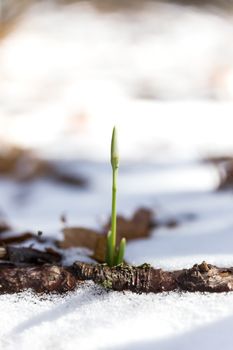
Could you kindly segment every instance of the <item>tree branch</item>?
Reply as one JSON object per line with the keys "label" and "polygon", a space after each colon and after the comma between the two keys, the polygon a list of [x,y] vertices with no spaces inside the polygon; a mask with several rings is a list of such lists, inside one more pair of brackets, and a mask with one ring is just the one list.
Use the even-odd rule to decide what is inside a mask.
{"label": "tree branch", "polygon": [[0,265],[0,294],[7,293],[16,293],[27,289],[31,289],[37,293],[51,293],[49,292],[63,293],[73,290],[82,283],[82,281],[90,280],[110,290],[123,291],[127,290],[138,293],[158,293],[166,291],[213,292],[228,292],[233,290],[233,268],[220,268],[206,263],[198,264],[189,269],[185,269],[174,271],[164,271],[160,269],[156,269],[147,264],[142,265],[137,267],[124,264],[111,268],[105,265],[97,264],[90,264],[79,262],[75,262],[72,266],[66,267],[55,265],[27,266],[12,266],[5,264]]}

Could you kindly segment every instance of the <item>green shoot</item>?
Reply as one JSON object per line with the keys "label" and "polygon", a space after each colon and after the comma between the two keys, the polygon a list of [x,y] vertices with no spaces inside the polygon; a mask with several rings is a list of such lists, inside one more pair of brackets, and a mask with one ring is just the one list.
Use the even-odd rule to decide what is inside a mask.
{"label": "green shoot", "polygon": [[126,240],[123,238],[120,243],[119,249],[116,248],[116,243],[117,221],[117,211],[116,202],[117,184],[117,180],[119,164],[119,159],[117,139],[117,134],[115,126],[113,129],[111,144],[111,154],[112,176],[112,206],[111,225],[111,229],[108,233],[107,238],[107,246],[106,261],[109,266],[114,266],[122,263],[123,262],[126,243]]}
{"label": "green shoot", "polygon": [[122,263],[124,259],[125,250],[126,244],[126,239],[124,238],[122,238],[118,251],[115,257],[115,265],[118,265]]}

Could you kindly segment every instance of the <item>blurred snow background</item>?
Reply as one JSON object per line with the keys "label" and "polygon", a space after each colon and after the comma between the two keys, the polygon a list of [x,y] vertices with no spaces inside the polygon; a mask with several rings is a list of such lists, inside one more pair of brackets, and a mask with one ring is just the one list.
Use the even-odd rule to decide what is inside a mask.
{"label": "blurred snow background", "polygon": [[32,147],[52,156],[77,156],[83,158],[107,159],[106,154],[108,138],[113,124],[117,124],[120,129],[122,157],[133,158],[153,158],[162,151],[180,154],[184,152],[189,155],[191,151],[197,154],[210,151],[232,151],[232,142],[233,54],[232,40],[233,32],[233,13],[222,8],[185,6],[180,4],[164,3],[150,1],[115,9],[98,6],[98,2],[81,1],[66,5],[52,1],[39,1],[26,8],[0,43],[0,132],[1,140],[27,147]]}

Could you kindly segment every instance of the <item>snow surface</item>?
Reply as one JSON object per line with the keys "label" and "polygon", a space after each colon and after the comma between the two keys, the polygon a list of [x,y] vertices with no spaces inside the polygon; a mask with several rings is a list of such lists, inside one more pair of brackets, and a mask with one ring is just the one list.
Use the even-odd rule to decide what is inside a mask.
{"label": "snow surface", "polygon": [[8,350],[16,348],[20,350],[28,349],[33,346],[34,350],[45,349],[109,349],[197,349],[204,349],[206,345],[211,344],[215,350],[221,345],[226,349],[231,349],[231,332],[233,312],[233,294],[203,294],[197,293],[193,294],[185,293],[181,294],[173,293],[157,295],[137,295],[129,293],[106,292],[90,283],[81,288],[63,297],[37,297],[28,292],[12,296],[1,296],[0,304],[3,311],[0,330],[1,340],[1,348]]}
{"label": "snow surface", "polygon": [[[35,348],[48,350],[59,349],[178,349],[205,349],[208,344],[218,350],[221,343],[225,349],[231,349],[231,331],[233,319],[233,294],[165,293],[158,295],[135,295],[129,292],[125,293],[108,292],[90,282],[65,296],[36,296],[30,292],[25,292],[18,295],[0,295],[0,348],[6,350]],[[137,207],[143,205],[152,208],[160,221],[169,218],[178,218],[182,224],[175,228],[162,228],[154,230],[151,238],[132,242],[127,245],[126,258],[129,262],[139,264],[146,261],[158,267],[169,269],[188,267],[203,260],[220,265],[233,266],[232,248],[233,244],[233,221],[232,216],[233,204],[232,193],[217,193],[213,191],[217,183],[217,174],[213,167],[195,161],[162,165],[157,164],[124,165],[120,168],[118,204],[119,212],[129,216]],[[86,190],[76,190],[42,181],[30,185],[29,196],[23,199],[23,203],[15,201],[15,197],[20,188],[16,184],[0,182],[2,194],[0,204],[13,223],[17,226],[44,230],[44,235],[49,234],[60,238],[58,218],[60,213],[66,211],[69,223],[94,227],[98,227],[105,219],[110,207],[110,175],[109,164],[81,163],[79,168],[84,170],[90,179],[91,187]],[[84,259],[83,250],[73,248],[67,251],[66,262],[70,263],[77,259]],[[134,186],[134,181],[140,174],[139,186]],[[182,190],[182,179],[186,185]],[[130,177],[133,181],[130,187]]]}

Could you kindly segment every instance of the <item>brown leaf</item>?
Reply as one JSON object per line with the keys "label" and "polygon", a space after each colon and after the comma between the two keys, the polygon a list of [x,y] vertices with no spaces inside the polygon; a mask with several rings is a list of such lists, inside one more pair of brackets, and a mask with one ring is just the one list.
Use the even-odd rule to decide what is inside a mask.
{"label": "brown leaf", "polygon": [[204,162],[206,163],[210,163],[218,165],[219,164],[224,162],[233,161],[233,157],[228,155],[220,155],[216,156],[210,156],[203,159]]}
{"label": "brown leaf", "polygon": [[7,245],[5,244],[20,243],[29,240],[33,239],[37,240],[38,238],[39,237],[30,232],[26,232],[19,235],[11,236],[7,237],[0,237],[0,246]]}
{"label": "brown leaf", "polygon": [[107,239],[106,235],[98,235],[98,239],[97,239],[94,251],[92,256],[91,257],[96,260],[96,261],[101,263],[105,262],[106,258],[106,243]]}
{"label": "brown leaf", "polygon": [[[117,216],[117,232],[118,244],[122,238],[126,238],[128,240],[138,239],[148,237],[150,234],[151,229],[153,226],[153,213],[151,210],[144,208],[139,208],[135,213],[132,218],[133,219],[127,219],[122,216]],[[111,225],[110,219],[108,223],[105,227],[106,232],[110,229]]]}
{"label": "brown leaf", "polygon": [[106,235],[100,232],[93,230],[80,227],[67,227],[63,229],[64,236],[64,240],[56,243],[59,247],[64,249],[72,247],[82,247],[90,249],[93,253],[92,257],[99,262],[105,262],[106,240]]}
{"label": "brown leaf", "polygon": [[60,248],[80,247],[84,247],[94,251],[96,244],[99,234],[98,232],[93,230],[80,227],[68,227],[63,229],[64,236],[64,240],[57,243]]}
{"label": "brown leaf", "polygon": [[[122,216],[117,216],[117,245],[119,245],[122,238],[126,238],[127,241],[136,239],[145,238],[149,236],[153,225],[153,219],[152,221],[153,213],[149,209],[143,208],[139,208],[135,213],[131,219],[127,219]],[[98,239],[96,243],[94,253],[92,257],[99,262],[104,262],[106,255],[106,235],[111,227],[111,221],[109,220],[108,224],[104,228],[106,232],[105,235],[99,235]]]}
{"label": "brown leaf", "polygon": [[218,189],[222,190],[233,189],[233,161],[226,161],[228,162],[223,162],[223,163],[218,165],[219,172],[220,178],[220,183]]}
{"label": "brown leaf", "polygon": [[83,177],[79,175],[68,174],[63,172],[61,172],[56,168],[55,167],[51,173],[52,178],[56,181],[67,185],[73,186],[86,187],[87,185],[87,180]]}
{"label": "brown leaf", "polygon": [[219,175],[219,184],[217,189],[220,190],[226,190],[233,189],[233,157],[229,155],[222,155],[218,156],[213,156],[205,158],[204,161],[215,165],[218,171]]}
{"label": "brown leaf", "polygon": [[7,176],[12,178],[16,180],[25,182],[30,181],[43,177],[60,183],[83,187],[87,185],[87,180],[82,176],[75,174],[71,174],[63,170],[63,167],[59,167],[58,165],[53,162],[46,160],[41,159],[33,152],[29,150],[18,148],[11,147],[6,149],[0,153],[0,175]]}
{"label": "brown leaf", "polygon": [[9,224],[3,221],[1,221],[0,224],[0,233],[1,233],[11,230],[11,228]]}
{"label": "brown leaf", "polygon": [[42,251],[29,247],[20,247],[8,246],[4,249],[6,249],[6,254],[3,258],[3,259],[15,264],[25,263],[30,264],[58,263],[61,259],[61,255],[57,252],[49,248],[45,250],[47,251]]}

